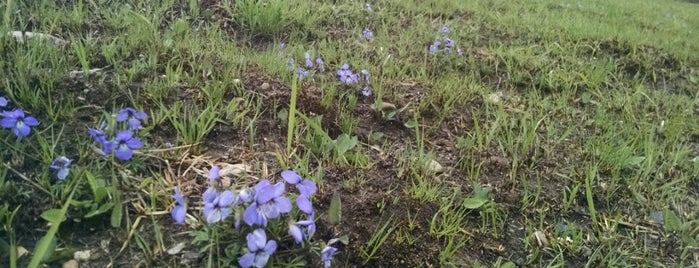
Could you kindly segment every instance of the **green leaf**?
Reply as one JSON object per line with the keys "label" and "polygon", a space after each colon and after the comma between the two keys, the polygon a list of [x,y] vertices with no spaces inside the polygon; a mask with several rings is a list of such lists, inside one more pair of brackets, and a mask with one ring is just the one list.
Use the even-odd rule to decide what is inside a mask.
{"label": "green leaf", "polygon": [[51,210],[44,211],[41,215],[42,218],[53,224],[57,224],[64,220],[65,215],[64,215],[62,210],[60,209],[49,209]]}
{"label": "green leaf", "polygon": [[384,133],[380,132],[372,132],[369,139],[372,141],[378,141],[382,138],[384,137]]}
{"label": "green leaf", "polygon": [[405,123],[404,124],[405,127],[410,129],[414,128],[418,126],[418,122],[416,120],[412,119],[407,122]]}
{"label": "green leaf", "polygon": [[42,254],[40,260],[43,262],[47,261],[53,254],[55,251],[56,246],[57,242],[57,239],[55,235],[51,235],[53,236],[45,236],[41,238],[38,242],[38,244],[43,246],[42,247],[46,249],[41,251],[36,251],[37,257],[40,256],[37,254]]}
{"label": "green leaf", "polygon": [[114,203],[109,202],[102,205],[96,210],[93,210],[88,213],[83,217],[87,218],[90,218],[104,213],[108,211],[113,207]]}
{"label": "green leaf", "polygon": [[626,159],[625,164],[627,166],[635,166],[641,164],[645,159],[645,157],[641,156],[635,156],[633,157],[628,157],[630,158]]}
{"label": "green leaf", "polygon": [[677,231],[681,231],[682,227],[682,223],[680,219],[676,215],[674,212],[668,209],[664,209],[663,212],[663,219],[665,231],[670,232]]}
{"label": "green leaf", "polygon": [[478,185],[475,185],[474,188],[473,197],[479,199],[485,199],[485,200],[489,199],[488,196],[491,191],[492,191],[492,187],[482,187]]}
{"label": "green leaf", "polygon": [[346,235],[342,235],[344,236],[339,237],[339,242],[340,242],[344,245],[348,245],[349,243],[349,237]]}
{"label": "green leaf", "polygon": [[337,150],[338,156],[342,156],[347,152],[352,149],[358,144],[358,140],[356,136],[350,138],[347,134],[342,134],[336,139],[335,144],[335,149]]}
{"label": "green leaf", "polygon": [[106,188],[104,187],[100,187],[96,189],[95,190],[93,193],[95,199],[94,201],[98,203],[102,201],[107,195],[108,192]]}
{"label": "green leaf", "polygon": [[512,262],[508,262],[499,267],[502,268],[515,268],[517,267],[516,264],[515,264]]}
{"label": "green leaf", "polygon": [[476,209],[481,207],[489,200],[485,199],[479,198],[472,197],[474,198],[466,198],[463,203],[464,207],[468,208],[469,209]]}
{"label": "green leaf", "polygon": [[111,226],[116,228],[121,226],[122,217],[123,215],[122,207],[121,205],[117,205],[113,207],[113,208],[111,216]]}
{"label": "green leaf", "polygon": [[329,213],[328,218],[329,223],[332,224],[338,224],[341,220],[341,200],[339,194],[336,192],[333,196],[331,200],[328,213]]}

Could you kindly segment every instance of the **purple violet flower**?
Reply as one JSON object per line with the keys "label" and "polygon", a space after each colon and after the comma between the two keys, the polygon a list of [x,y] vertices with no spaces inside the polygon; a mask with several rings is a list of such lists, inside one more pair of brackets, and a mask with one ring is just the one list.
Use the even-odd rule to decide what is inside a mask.
{"label": "purple violet flower", "polygon": [[298,221],[289,225],[289,233],[294,239],[296,244],[300,243],[313,235],[315,231],[315,223],[312,216],[308,220]]}
{"label": "purple violet flower", "polygon": [[320,254],[321,256],[321,260],[324,264],[324,268],[328,268],[331,266],[331,262],[333,257],[336,253],[338,249],[329,245],[326,246],[326,247],[322,249]]}
{"label": "purple violet flower", "polygon": [[202,198],[204,205],[203,214],[209,224],[213,224],[224,220],[233,213],[230,207],[233,203],[235,199],[235,194],[230,191],[226,190],[219,193],[215,188],[209,188],[203,193]]}
{"label": "purple violet flower", "polygon": [[239,265],[244,268],[255,267],[261,268],[266,266],[270,256],[277,250],[277,242],[273,240],[267,240],[266,232],[262,229],[257,229],[247,235],[247,247],[249,252],[243,255],[239,260]]}
{"label": "purple violet flower", "polygon": [[67,177],[72,160],[71,160],[64,156],[62,156],[55,159],[50,166],[51,169],[58,170],[58,171],[57,175],[58,179],[63,180]]}
{"label": "purple violet flower", "polygon": [[373,33],[369,28],[365,28],[363,32],[363,37],[368,40],[370,40],[374,38],[374,34]]}
{"label": "purple violet flower", "polygon": [[444,42],[445,42],[447,47],[453,47],[455,46],[455,42],[452,39],[448,38],[444,38]]}
{"label": "purple violet flower", "polygon": [[116,121],[118,122],[129,121],[127,122],[129,129],[134,130],[138,128],[141,125],[142,121],[148,118],[147,114],[145,112],[134,110],[136,109],[129,107],[125,107],[127,108],[122,109],[117,113],[116,117]]}
{"label": "purple violet flower", "polygon": [[243,219],[248,225],[252,226],[255,224],[267,226],[268,219],[273,219],[279,217],[281,213],[287,213],[292,210],[292,205],[289,199],[283,195],[284,191],[284,183],[280,182],[273,185],[266,179],[259,182],[255,187],[255,194],[254,201],[244,212]]}
{"label": "purple violet flower", "polygon": [[29,135],[31,131],[31,128],[39,125],[39,122],[33,117],[25,115],[22,109],[16,109],[12,111],[5,111],[0,114],[3,118],[0,122],[0,125],[4,128],[12,129],[13,132],[16,136],[21,138]]}
{"label": "purple violet flower", "polygon": [[325,70],[324,61],[320,58],[318,58],[315,60],[317,65],[318,65],[321,70],[321,72],[325,72]]}
{"label": "purple violet flower", "polygon": [[305,61],[305,65],[307,68],[311,68],[313,67],[313,63],[311,59],[310,53],[309,52],[305,52],[304,55]]}
{"label": "purple violet flower", "polygon": [[312,204],[308,196],[302,194],[297,197],[296,202],[297,206],[299,210],[309,215],[313,215],[314,213]]}
{"label": "purple violet flower", "polygon": [[115,153],[117,158],[124,161],[132,158],[134,149],[139,149],[143,147],[143,143],[138,138],[134,137],[132,131],[126,130],[118,133],[115,141],[111,145],[109,141],[104,145],[105,149],[105,153],[110,153],[113,145],[117,148]]}
{"label": "purple violet flower", "polygon": [[297,71],[296,71],[298,79],[301,80],[305,78],[309,77],[310,74],[309,71],[308,71],[303,68],[299,66],[298,68],[297,66]]}
{"label": "purple violet flower", "polygon": [[213,184],[216,179],[220,178],[220,167],[216,165],[212,166],[209,172],[209,176],[208,176],[210,183],[212,183]]}
{"label": "purple violet flower", "polygon": [[171,214],[172,217],[174,221],[178,224],[184,224],[186,215],[186,204],[178,188],[176,186],[174,189],[174,194],[173,196],[177,203],[177,205],[172,209]]}
{"label": "purple violet flower", "polygon": [[291,170],[286,170],[281,172],[281,177],[288,183],[296,186],[299,191],[301,195],[305,195],[309,197],[318,190],[317,189],[316,185],[313,181],[301,179],[303,178],[295,172]]}
{"label": "purple violet flower", "polygon": [[372,90],[369,86],[367,86],[363,88],[361,92],[363,94],[361,95],[367,96],[367,97],[372,95],[373,91]]}

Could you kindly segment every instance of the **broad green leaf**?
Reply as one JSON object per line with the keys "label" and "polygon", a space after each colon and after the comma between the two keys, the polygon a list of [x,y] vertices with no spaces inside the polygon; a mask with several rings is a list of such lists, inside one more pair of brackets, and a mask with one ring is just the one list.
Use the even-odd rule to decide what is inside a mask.
{"label": "broad green leaf", "polygon": [[49,209],[51,210],[44,211],[41,215],[42,218],[53,224],[55,224],[60,223],[63,219],[65,215],[64,215],[62,210],[60,209]]}
{"label": "broad green leaf", "polygon": [[85,177],[93,193],[94,195],[95,193],[97,188],[98,188],[95,176],[89,171],[85,171]]}
{"label": "broad green leaf", "polygon": [[106,188],[104,187],[99,187],[93,192],[95,200],[94,201],[98,203],[102,201],[107,195],[108,192]]}
{"label": "broad green leaf", "polygon": [[349,237],[346,235],[342,235],[344,236],[339,237],[339,241],[344,245],[348,245],[349,243]]}
{"label": "broad green leaf", "polygon": [[357,137],[355,136],[350,138],[347,134],[342,134],[336,139],[335,143],[335,147],[339,156],[343,155],[347,152],[352,149],[357,145],[358,141]]}
{"label": "broad green leaf", "polygon": [[466,198],[463,203],[464,207],[468,208],[469,209],[476,209],[481,207],[488,201],[487,199],[479,198]]}
{"label": "broad green leaf", "polygon": [[663,211],[663,215],[664,227],[667,232],[680,231],[682,228],[682,223],[680,219],[676,215],[674,212],[668,209],[664,209]]}
{"label": "broad green leaf", "polygon": [[341,219],[341,202],[340,195],[336,192],[333,196],[331,200],[328,213],[329,213],[328,218],[328,220],[330,224],[336,224],[340,223]]}

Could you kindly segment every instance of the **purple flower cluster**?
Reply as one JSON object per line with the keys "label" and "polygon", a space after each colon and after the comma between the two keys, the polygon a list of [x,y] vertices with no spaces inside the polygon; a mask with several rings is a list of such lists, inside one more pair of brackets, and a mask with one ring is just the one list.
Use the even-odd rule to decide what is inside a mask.
{"label": "purple flower cluster", "polygon": [[101,155],[106,156],[114,152],[117,159],[125,161],[131,159],[133,156],[133,150],[139,149],[143,147],[143,144],[139,138],[135,137],[134,133],[140,126],[143,120],[147,119],[148,116],[143,112],[128,107],[118,111],[116,118],[117,123],[122,123],[126,121],[127,129],[118,132],[113,139],[108,139],[107,134],[104,132],[108,129],[113,130],[113,128],[108,128],[108,124],[103,121],[99,128],[89,128],[88,132],[95,142],[103,148],[95,148],[95,151]]}
{"label": "purple flower cluster", "polygon": [[289,65],[296,69],[296,75],[299,80],[302,80],[308,78],[317,71],[321,72],[325,72],[325,65],[323,60],[319,57],[314,60],[313,61],[310,52],[304,52],[304,63],[303,67],[301,66],[296,66],[295,62],[293,58],[289,59]]}
{"label": "purple flower cluster", "polygon": [[[2,117],[0,124],[3,128],[11,129],[15,136],[20,138],[28,136],[31,132],[31,128],[40,125],[37,119],[33,117],[25,115],[24,111],[20,108],[10,111],[0,110],[0,117]],[[4,97],[0,97],[0,109],[3,109],[7,106],[8,102]]]}
{"label": "purple flower cluster", "polygon": [[355,73],[350,70],[349,64],[345,63],[336,73],[338,78],[342,83],[346,85],[363,84],[364,86],[361,92],[364,96],[372,96],[372,90],[370,84],[369,74],[368,70],[364,69],[360,72],[363,77],[363,83],[360,79],[360,73]]}
{"label": "purple flower cluster", "polygon": [[[216,183],[221,174],[219,166],[213,166],[210,170],[208,175],[211,186],[203,193],[202,198],[204,205],[202,213],[208,224],[214,224],[223,221],[231,215],[235,216],[235,228],[239,230],[241,220],[251,227],[267,227],[270,220],[279,218],[293,209],[293,205],[285,191],[286,184],[294,185],[298,191],[298,195],[295,201],[298,210],[304,214],[304,219],[289,224],[289,234],[297,244],[312,237],[316,229],[314,211],[310,198],[317,190],[316,184],[312,181],[304,179],[294,171],[287,170],[280,173],[285,182],[280,182],[273,184],[269,179],[263,179],[251,188],[245,188],[236,193],[229,190],[217,189],[220,184]],[[239,264],[243,267],[264,267],[272,253],[276,251],[277,243],[273,240],[268,240],[263,229],[259,228],[247,235],[248,252],[239,259]],[[171,211],[173,220],[177,223],[183,224],[186,213],[186,205],[178,189],[175,189],[174,198],[177,204]]]}
{"label": "purple flower cluster", "polygon": [[[439,39],[429,46],[429,52],[434,54],[441,50],[445,54],[451,54],[455,48],[456,49],[456,53],[459,57],[463,56],[463,49],[456,47],[456,43],[450,38],[445,36],[445,37]],[[440,30],[440,34],[447,34],[451,32],[447,26],[443,26]]]}

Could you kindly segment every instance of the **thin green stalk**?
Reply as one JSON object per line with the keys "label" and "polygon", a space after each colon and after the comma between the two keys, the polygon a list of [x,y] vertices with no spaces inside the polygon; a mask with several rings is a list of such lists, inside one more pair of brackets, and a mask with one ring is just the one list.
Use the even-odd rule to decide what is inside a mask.
{"label": "thin green stalk", "polygon": [[7,0],[6,3],[6,8],[4,16],[4,27],[7,29],[11,28],[10,27],[10,15],[12,14],[13,0]]}
{"label": "thin green stalk", "polygon": [[292,146],[292,140],[295,127],[296,103],[297,97],[298,85],[296,77],[292,80],[292,85],[290,105],[288,114],[289,114],[288,122],[287,141],[286,152],[290,157]]}
{"label": "thin green stalk", "polygon": [[596,213],[592,192],[592,187],[594,179],[597,174],[597,168],[595,165],[588,173],[585,180],[586,196],[587,201],[591,219],[593,224],[596,228],[598,221],[597,223]]}

